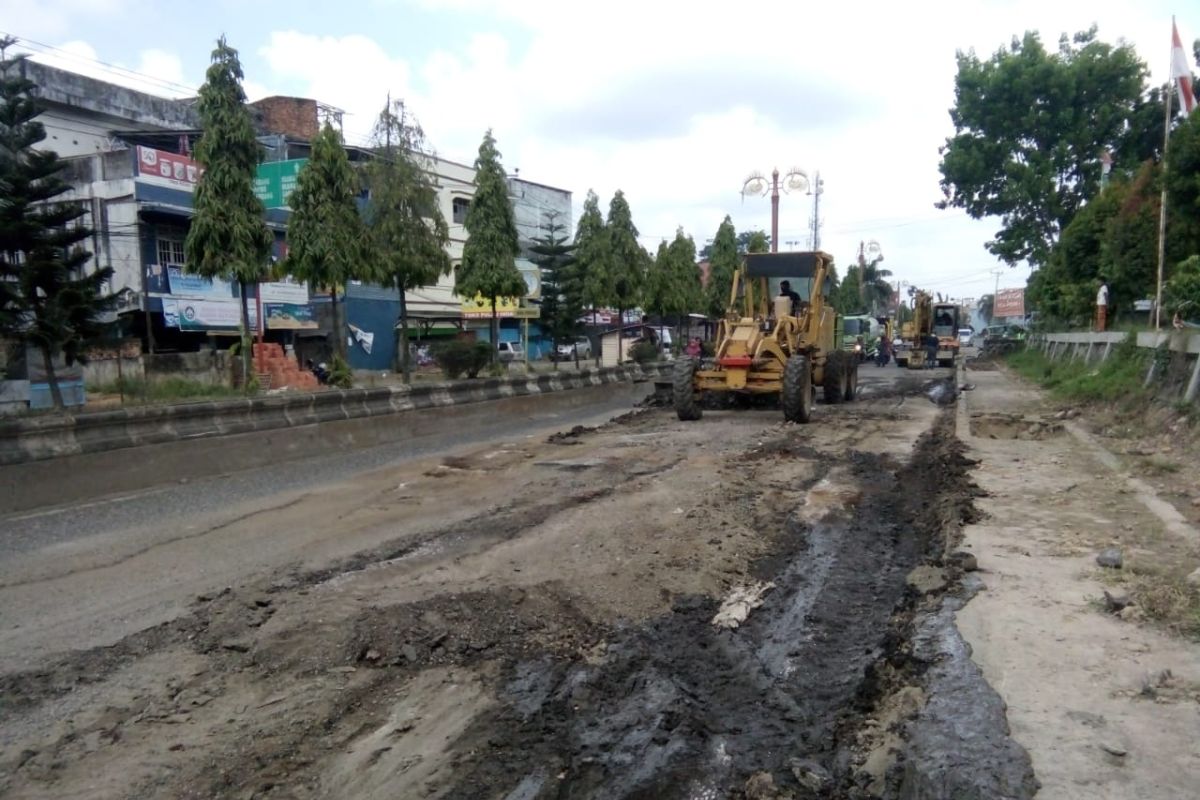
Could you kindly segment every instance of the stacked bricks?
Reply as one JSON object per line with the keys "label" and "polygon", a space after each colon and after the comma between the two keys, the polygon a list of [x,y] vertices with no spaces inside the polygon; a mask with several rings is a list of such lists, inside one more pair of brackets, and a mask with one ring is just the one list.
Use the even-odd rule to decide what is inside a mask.
{"label": "stacked bricks", "polygon": [[311,372],[301,369],[297,362],[285,354],[282,346],[276,343],[254,343],[253,348],[253,368],[261,374],[269,376],[269,389],[288,388],[303,390],[315,390],[318,386],[318,381]]}

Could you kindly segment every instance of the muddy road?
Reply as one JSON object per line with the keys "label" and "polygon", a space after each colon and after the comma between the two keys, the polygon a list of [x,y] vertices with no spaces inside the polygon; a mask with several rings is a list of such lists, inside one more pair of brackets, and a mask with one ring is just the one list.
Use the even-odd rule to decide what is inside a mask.
{"label": "muddy road", "polygon": [[[861,402],[819,407],[812,425],[784,425],[777,410],[709,411],[699,423],[680,423],[668,409],[640,408],[600,425],[566,426],[456,450],[176,522],[198,533],[144,551],[72,553],[84,566],[69,573],[55,567],[56,547],[21,554],[26,582],[2,587],[6,643],[0,685],[0,795],[17,798],[588,798],[1029,797],[1037,789],[1027,755],[1008,738],[1003,706],[972,664],[950,618],[972,583],[955,551],[960,526],[976,517],[971,467],[954,435],[953,408],[930,403],[913,376],[865,367]],[[179,583],[173,611],[89,629],[71,621],[123,614],[132,581]],[[204,575],[207,551],[215,564],[265,539],[300,536],[283,561],[251,571]],[[43,619],[62,620],[71,636],[44,631]]]}

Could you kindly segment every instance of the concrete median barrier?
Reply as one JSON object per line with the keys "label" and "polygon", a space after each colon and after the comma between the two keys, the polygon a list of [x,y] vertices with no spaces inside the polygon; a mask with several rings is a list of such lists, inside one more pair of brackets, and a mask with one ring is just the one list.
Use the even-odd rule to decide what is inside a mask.
{"label": "concrete median barrier", "polygon": [[585,406],[600,398],[627,395],[630,403],[649,391],[644,384],[657,378],[664,366],[648,365],[425,385],[294,394],[65,415],[47,415],[0,421],[0,485],[7,487],[0,499],[0,514],[141,489],[165,482],[257,468],[334,448],[345,450],[401,441],[443,427],[468,432],[494,422],[498,415],[520,415]]}

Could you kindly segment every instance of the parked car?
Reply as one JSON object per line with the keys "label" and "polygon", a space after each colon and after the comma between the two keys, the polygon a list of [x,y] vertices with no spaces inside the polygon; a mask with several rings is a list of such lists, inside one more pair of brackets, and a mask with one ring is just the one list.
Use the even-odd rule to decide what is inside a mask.
{"label": "parked car", "polygon": [[581,336],[576,338],[573,342],[560,343],[557,347],[553,354],[556,360],[565,361],[570,361],[576,358],[583,359],[590,358],[592,354],[592,348],[590,338]]}
{"label": "parked car", "polygon": [[974,333],[971,328],[963,328],[958,330],[958,336],[960,345],[964,347],[971,345],[973,339]]}
{"label": "parked car", "polygon": [[525,361],[526,356],[521,342],[511,342],[501,341],[497,346],[499,362],[504,363],[509,363],[515,361]]}

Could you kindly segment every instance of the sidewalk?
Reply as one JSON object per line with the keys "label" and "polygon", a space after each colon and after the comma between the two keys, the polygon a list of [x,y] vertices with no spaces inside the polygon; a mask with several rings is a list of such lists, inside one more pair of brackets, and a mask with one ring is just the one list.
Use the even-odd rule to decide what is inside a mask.
{"label": "sidewalk", "polygon": [[[1156,628],[1135,604],[1118,614],[1106,609],[1105,588],[1118,596],[1135,576],[1145,580],[1165,563],[1193,565],[1200,554],[1200,533],[1147,494],[1149,488],[1112,469],[1120,466],[1073,423],[1056,420],[1041,394],[1003,371],[968,371],[965,375],[974,390],[962,394],[958,432],[979,464],[973,477],[988,496],[977,501],[985,519],[965,529],[963,547],[976,554],[984,587],[957,616],[958,625],[984,675],[1006,702],[1013,737],[1029,751],[1042,788],[1038,798],[1172,800],[1200,795],[1200,645]],[[1095,555],[1109,546],[1122,549],[1124,570],[1099,568]]]}

